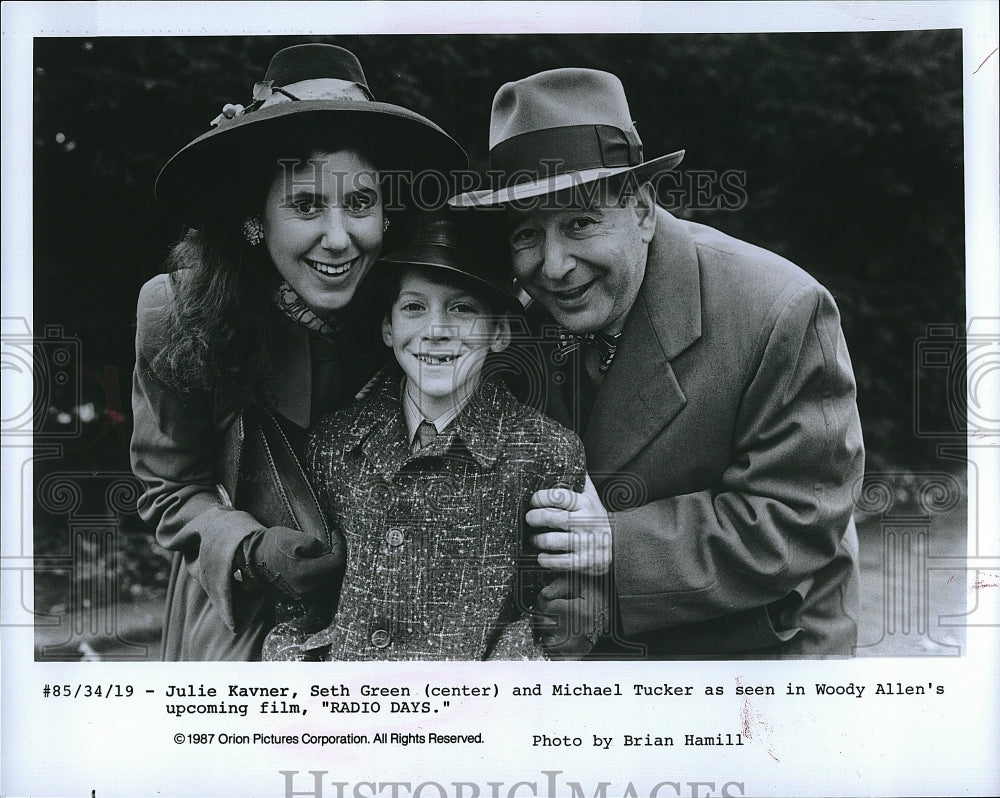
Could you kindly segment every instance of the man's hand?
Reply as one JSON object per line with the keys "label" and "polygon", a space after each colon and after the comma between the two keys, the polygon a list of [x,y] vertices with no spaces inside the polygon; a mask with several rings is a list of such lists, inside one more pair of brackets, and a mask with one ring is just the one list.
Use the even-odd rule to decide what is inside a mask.
{"label": "man's hand", "polygon": [[606,578],[582,576],[570,573],[557,575],[537,596],[537,618],[536,623],[542,644],[551,659],[569,659],[583,656],[590,652],[600,636],[606,632],[610,608]]}
{"label": "man's hand", "polygon": [[526,514],[526,521],[530,526],[559,530],[540,533],[533,538],[534,544],[541,550],[537,558],[539,565],[552,570],[571,571],[592,575],[604,575],[609,569],[612,557],[612,533],[609,517],[588,474],[583,494],[561,488],[538,491],[531,498],[532,509]]}

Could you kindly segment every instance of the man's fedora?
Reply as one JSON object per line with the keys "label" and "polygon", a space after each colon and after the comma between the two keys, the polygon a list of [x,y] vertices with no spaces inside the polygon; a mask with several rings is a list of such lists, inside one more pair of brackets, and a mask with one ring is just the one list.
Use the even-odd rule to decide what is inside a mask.
{"label": "man's fedora", "polygon": [[564,68],[543,72],[503,85],[494,97],[490,126],[490,171],[500,182],[498,188],[467,192],[451,199],[452,204],[459,207],[499,205],[555,192],[628,172],[634,172],[638,180],[673,168],[683,159],[684,151],[680,150],[648,161],[643,160],[642,145],[630,113],[622,82],[614,75],[603,71],[580,68]]}
{"label": "man's fedora", "polygon": [[506,253],[499,241],[493,242],[487,237],[496,234],[495,229],[484,216],[467,211],[460,211],[446,207],[437,211],[410,213],[403,224],[409,225],[405,231],[394,230],[405,242],[379,259],[378,268],[418,267],[440,273],[443,277],[452,276],[479,288],[492,298],[496,311],[523,312],[523,307],[515,295],[513,284],[505,259]]}
{"label": "man's fedora", "polygon": [[191,141],[168,161],[156,179],[155,194],[162,207],[196,219],[203,212],[212,210],[211,199],[227,193],[231,201],[246,185],[245,174],[268,166],[254,163],[254,155],[295,155],[302,141],[322,140],[328,132],[330,142],[340,146],[356,144],[373,155],[382,170],[449,170],[466,168],[468,159],[462,147],[435,123],[417,113],[397,105],[375,101],[356,55],[338,46],[314,43],[293,46],[278,51],[272,58],[263,80],[255,84],[248,106],[227,104],[212,122],[212,129]]}

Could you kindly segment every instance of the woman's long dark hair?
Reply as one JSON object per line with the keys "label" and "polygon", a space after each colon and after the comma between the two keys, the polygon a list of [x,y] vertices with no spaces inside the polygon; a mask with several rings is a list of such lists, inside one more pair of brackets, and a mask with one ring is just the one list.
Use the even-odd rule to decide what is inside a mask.
{"label": "woman's long dark hair", "polygon": [[168,320],[163,348],[156,355],[151,364],[157,377],[183,399],[190,399],[215,391],[218,398],[234,406],[266,405],[269,401],[264,392],[262,378],[272,370],[271,346],[278,314],[272,298],[279,279],[263,245],[252,248],[244,240],[236,223],[215,222],[187,232],[173,247],[167,259],[175,297]]}

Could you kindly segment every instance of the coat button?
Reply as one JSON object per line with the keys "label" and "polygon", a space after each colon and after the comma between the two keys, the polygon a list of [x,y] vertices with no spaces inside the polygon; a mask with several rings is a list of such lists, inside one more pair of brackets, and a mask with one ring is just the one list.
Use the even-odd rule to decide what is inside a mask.
{"label": "coat button", "polygon": [[391,637],[388,631],[383,629],[378,629],[373,632],[370,639],[373,646],[377,648],[386,648],[391,643]]}
{"label": "coat button", "polygon": [[388,544],[393,547],[397,547],[403,544],[405,539],[405,536],[401,528],[393,527],[386,532],[385,539]]}

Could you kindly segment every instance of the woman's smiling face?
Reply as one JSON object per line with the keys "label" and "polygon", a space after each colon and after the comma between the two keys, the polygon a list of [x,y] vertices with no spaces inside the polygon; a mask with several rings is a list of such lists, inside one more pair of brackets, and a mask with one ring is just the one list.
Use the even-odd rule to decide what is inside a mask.
{"label": "woman's smiling face", "polygon": [[352,149],[333,152],[314,152],[307,161],[287,161],[272,180],[261,216],[266,247],[277,270],[309,308],[324,317],[346,306],[352,299],[358,286],[378,257],[383,237],[383,208],[378,173],[367,159]]}

